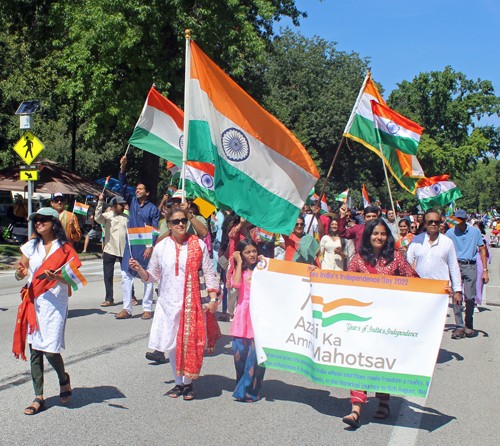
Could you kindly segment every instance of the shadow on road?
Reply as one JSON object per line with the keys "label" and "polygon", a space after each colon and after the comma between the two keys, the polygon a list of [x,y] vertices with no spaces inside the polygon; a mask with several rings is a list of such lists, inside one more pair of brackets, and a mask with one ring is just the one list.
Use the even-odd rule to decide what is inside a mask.
{"label": "shadow on road", "polygon": [[449,350],[444,349],[440,349],[437,361],[438,365],[439,364],[445,363],[454,359],[458,360],[459,361],[463,361],[464,357],[457,353],[448,351]]}
{"label": "shadow on road", "polygon": [[73,309],[68,311],[68,318],[73,318],[91,315],[92,314],[97,314],[102,315],[107,314],[107,312],[100,309]]}
{"label": "shadow on road", "polygon": [[[73,393],[71,400],[66,404],[61,403],[59,396],[54,396],[45,400],[48,407],[59,406],[66,407],[69,409],[76,409],[84,407],[91,404],[98,404],[103,403],[109,400],[120,398],[127,398],[118,388],[111,386],[98,386],[89,388],[83,387],[79,387],[72,389]],[[114,404],[109,404],[109,406],[127,409],[126,407]]]}

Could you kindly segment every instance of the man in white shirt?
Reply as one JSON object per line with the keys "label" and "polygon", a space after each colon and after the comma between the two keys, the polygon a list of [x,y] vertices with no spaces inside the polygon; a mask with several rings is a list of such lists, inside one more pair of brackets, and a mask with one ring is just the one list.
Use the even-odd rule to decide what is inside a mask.
{"label": "man in white shirt", "polygon": [[[440,217],[440,213],[429,209],[424,216],[424,222],[426,231],[416,236],[408,246],[407,257],[408,262],[413,266],[421,278],[441,280],[451,280],[454,294],[453,300],[458,304],[453,307],[461,307],[462,297],[462,290],[461,275],[456,252],[453,242],[447,237],[439,233]],[[462,326],[457,326],[452,335],[452,339],[460,339],[464,337],[470,337],[474,335],[474,331]]]}

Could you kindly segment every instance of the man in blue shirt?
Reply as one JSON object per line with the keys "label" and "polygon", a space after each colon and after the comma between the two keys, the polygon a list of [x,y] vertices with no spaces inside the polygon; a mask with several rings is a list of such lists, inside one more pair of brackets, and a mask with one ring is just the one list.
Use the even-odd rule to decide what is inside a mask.
{"label": "man in blue shirt", "polygon": [[[477,267],[476,262],[478,253],[481,257],[483,265],[487,266],[487,256],[481,233],[479,229],[466,223],[467,219],[467,213],[460,209],[455,212],[455,216],[461,222],[453,228],[449,229],[446,234],[454,243],[461,273],[464,290],[464,297],[466,305],[465,314],[465,323],[464,325],[462,314],[462,307],[454,302],[454,308],[456,328],[453,333],[452,338],[457,339],[465,337],[471,337],[474,335],[473,324],[474,300],[475,302],[477,275]],[[488,271],[485,267],[482,278],[484,284],[489,282]]]}
{"label": "man in blue shirt", "polygon": [[[147,225],[158,229],[158,225],[160,217],[160,213],[157,206],[147,200],[150,192],[146,183],[139,183],[136,188],[135,196],[129,192],[125,171],[127,159],[124,155],[121,160],[121,167],[119,177],[119,181],[123,196],[129,206],[129,215],[128,228],[143,228]],[[132,257],[129,248],[128,233],[127,236],[127,242],[123,256],[121,267],[123,298],[123,310],[115,316],[119,319],[125,319],[131,317],[132,309],[132,301],[134,278],[138,276],[137,272],[129,268],[129,260],[131,257],[139,262],[141,266],[145,269],[147,268],[157,236],[153,235],[153,245],[150,246],[138,245],[131,246],[132,252]],[[143,312],[142,319],[151,319],[153,296],[153,284],[149,283],[144,283],[144,295],[142,305]]]}

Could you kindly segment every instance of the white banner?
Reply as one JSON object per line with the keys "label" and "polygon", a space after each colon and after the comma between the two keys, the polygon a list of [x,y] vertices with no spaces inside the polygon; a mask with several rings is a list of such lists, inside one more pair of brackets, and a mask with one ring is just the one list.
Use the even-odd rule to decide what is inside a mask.
{"label": "white banner", "polygon": [[442,337],[448,305],[448,295],[444,289],[448,283],[444,281],[321,270],[310,273],[304,264],[265,259],[259,263],[252,276],[251,297],[251,315],[259,364],[267,367],[299,373],[320,384],[352,389],[425,397],[428,392]]}

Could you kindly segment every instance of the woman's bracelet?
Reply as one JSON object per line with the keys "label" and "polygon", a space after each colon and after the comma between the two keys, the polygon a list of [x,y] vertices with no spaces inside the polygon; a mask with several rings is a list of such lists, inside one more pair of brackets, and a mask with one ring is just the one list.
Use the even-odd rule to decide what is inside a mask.
{"label": "woman's bracelet", "polygon": [[17,281],[20,281],[24,278],[20,276],[19,277],[18,271],[17,269],[15,272],[15,277]]}

